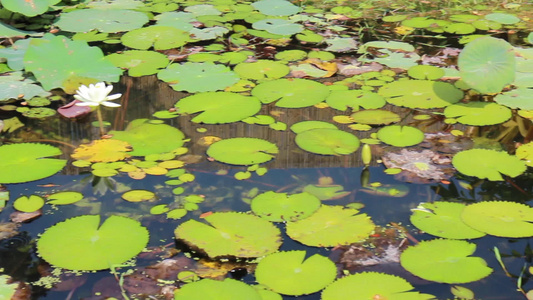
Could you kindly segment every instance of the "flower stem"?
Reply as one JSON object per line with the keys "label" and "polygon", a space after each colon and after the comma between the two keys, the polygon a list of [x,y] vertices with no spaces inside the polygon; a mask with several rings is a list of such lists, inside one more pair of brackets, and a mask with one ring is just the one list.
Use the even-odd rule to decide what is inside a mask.
{"label": "flower stem", "polygon": [[99,125],[100,130],[100,134],[103,135],[105,134],[103,123],[103,120],[100,106],[97,106],[97,114]]}

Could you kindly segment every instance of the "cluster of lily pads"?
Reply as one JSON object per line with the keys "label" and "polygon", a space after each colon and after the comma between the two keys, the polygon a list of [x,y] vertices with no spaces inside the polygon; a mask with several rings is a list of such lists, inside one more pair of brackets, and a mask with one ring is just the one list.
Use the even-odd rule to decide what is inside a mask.
{"label": "cluster of lily pads", "polygon": [[[412,44],[396,41],[373,41],[362,43],[350,22],[355,22],[360,12],[343,5],[324,12],[312,6],[301,7],[285,0],[238,1],[230,0],[182,1],[96,1],[72,5],[50,0],[31,5],[3,0],[4,9],[17,13],[14,21],[54,11],[58,13],[46,34],[0,24],[0,36],[16,39],[10,46],[0,51],[4,73],[0,81],[0,110],[18,112],[27,117],[55,115],[47,101],[60,99],[58,90],[71,95],[82,85],[105,81],[117,82],[126,69],[130,77],[153,75],[177,91],[188,93],[169,110],[154,113],[153,118],[168,119],[191,115],[192,123],[268,125],[274,131],[292,130],[297,147],[314,154],[336,156],[351,155],[363,145],[382,144],[403,148],[420,144],[426,137],[423,131],[402,121],[404,117],[388,109],[395,106],[418,110],[420,120],[442,115],[448,125],[485,126],[514,121],[526,124],[520,133],[526,137],[531,130],[533,74],[530,67],[533,56],[530,48],[514,47],[504,40],[484,35],[468,35],[460,41],[467,44],[458,57],[458,69],[440,62],[426,65]],[[280,294],[296,296],[322,292],[322,299],[349,297],[430,299],[434,296],[415,292],[406,280],[387,274],[372,272],[349,275],[338,279],[334,262],[318,254],[306,258],[306,251],[278,251],[282,243],[280,227],[272,223],[283,223],[287,237],[309,247],[332,247],[364,241],[376,228],[370,217],[355,208],[324,204],[320,201],[346,196],[341,186],[307,185],[301,193],[289,194],[267,191],[250,199],[250,213],[218,212],[182,222],[175,230],[175,238],[210,258],[260,258],[254,277],[261,286],[252,286],[230,279],[219,281],[205,279],[186,285],[175,292],[175,299],[207,299],[212,292],[233,299],[280,299]],[[401,255],[401,265],[416,276],[436,282],[463,283],[479,280],[492,272],[483,259],[471,256],[476,245],[459,239],[475,239],[487,234],[503,237],[533,237],[530,206],[507,202],[483,202],[467,206],[457,203],[437,202],[425,204],[414,210],[411,221],[416,227],[440,238],[409,247]],[[179,156],[186,153],[184,132],[158,120],[136,119],[125,130],[108,132],[113,137],[78,146],[71,155],[75,167],[88,168],[95,177],[108,177],[126,175],[137,180],[149,175],[165,175],[179,203],[154,205],[149,211],[176,220],[199,208],[205,197],[185,194],[182,184],[194,180],[194,175],[187,172]],[[101,222],[99,215],[84,215],[65,220],[47,229],[36,242],[39,255],[53,266],[75,270],[103,270],[120,265],[139,254],[148,243],[149,231],[133,218],[112,216]],[[382,20],[395,26],[395,33],[403,35],[419,32],[462,34],[524,28],[525,21],[513,14],[494,12],[481,16],[454,14],[447,21],[424,16],[409,17],[402,14],[386,16]],[[68,161],[51,157],[62,155],[61,149],[45,144],[25,143],[0,145],[0,184],[15,184],[49,177],[65,167]],[[533,142],[518,146],[514,155],[502,150],[472,149],[455,152],[451,161],[454,168],[463,174],[497,182],[523,174],[532,163]],[[212,143],[205,153],[214,161],[246,168],[234,176],[241,180],[267,172],[261,165],[276,158],[280,150],[275,142],[246,136],[224,139]],[[260,113],[273,107],[284,109],[330,108],[339,114],[330,122],[311,120],[287,124],[274,115]],[[46,205],[74,204],[84,196],[65,192],[43,196],[22,196],[13,201],[14,209],[31,213]],[[129,202],[152,201],[158,196],[149,190],[132,189],[121,196]],[[12,133],[23,126],[17,115],[0,123],[0,131]],[[423,172],[431,168],[427,159],[398,169]],[[280,50],[296,40],[298,49]],[[325,83],[336,74],[346,77],[341,80]],[[126,50],[105,52],[120,44]],[[371,161],[367,151],[364,163]],[[366,138],[357,137],[370,130]]]}

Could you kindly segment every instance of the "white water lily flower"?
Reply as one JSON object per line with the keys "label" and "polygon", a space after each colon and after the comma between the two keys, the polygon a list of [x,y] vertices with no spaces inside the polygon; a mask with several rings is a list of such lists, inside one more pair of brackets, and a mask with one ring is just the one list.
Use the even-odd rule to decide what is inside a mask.
{"label": "white water lily flower", "polygon": [[90,84],[88,87],[84,85],[80,86],[74,98],[83,102],[75,104],[78,106],[97,106],[102,105],[108,107],[119,107],[122,105],[108,101],[117,99],[123,95],[119,93],[118,94],[108,95],[114,87],[112,85],[106,86],[104,82],[100,82],[95,84]]}

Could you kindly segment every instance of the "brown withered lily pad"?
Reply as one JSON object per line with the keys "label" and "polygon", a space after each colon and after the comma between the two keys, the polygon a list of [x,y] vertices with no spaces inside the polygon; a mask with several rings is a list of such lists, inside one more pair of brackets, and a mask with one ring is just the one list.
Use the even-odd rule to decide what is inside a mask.
{"label": "brown withered lily pad", "polygon": [[388,168],[397,168],[404,171],[396,175],[395,174],[395,179],[408,182],[417,183],[423,183],[436,182],[449,179],[453,173],[454,169],[451,164],[451,159],[446,155],[435,152],[431,150],[424,150],[420,151],[403,149],[399,152],[387,152],[382,158],[384,165]]}

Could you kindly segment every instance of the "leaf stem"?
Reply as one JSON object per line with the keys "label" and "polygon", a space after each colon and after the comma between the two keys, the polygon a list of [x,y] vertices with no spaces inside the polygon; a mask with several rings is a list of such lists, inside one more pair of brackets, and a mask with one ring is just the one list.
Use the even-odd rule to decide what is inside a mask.
{"label": "leaf stem", "polygon": [[103,120],[101,110],[100,104],[98,107],[97,105],[97,115],[99,124],[100,134],[100,135],[104,135],[105,133],[105,132],[103,124]]}

